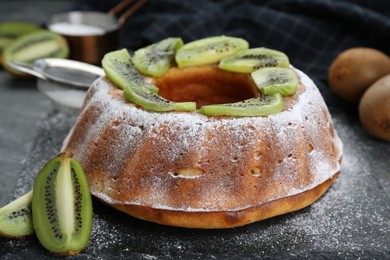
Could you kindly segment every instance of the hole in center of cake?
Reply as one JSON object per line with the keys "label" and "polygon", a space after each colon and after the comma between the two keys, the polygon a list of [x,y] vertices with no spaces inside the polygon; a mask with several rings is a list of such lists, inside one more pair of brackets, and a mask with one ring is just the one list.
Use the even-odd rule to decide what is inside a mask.
{"label": "hole in center of cake", "polygon": [[177,102],[188,102],[186,101],[196,102],[198,108],[204,105],[232,103],[255,97],[259,95],[256,85],[248,74],[234,73],[221,70],[216,66],[212,65],[207,66],[200,66],[184,68],[171,68],[164,76],[153,79],[153,84],[159,88],[159,95],[169,100]]}

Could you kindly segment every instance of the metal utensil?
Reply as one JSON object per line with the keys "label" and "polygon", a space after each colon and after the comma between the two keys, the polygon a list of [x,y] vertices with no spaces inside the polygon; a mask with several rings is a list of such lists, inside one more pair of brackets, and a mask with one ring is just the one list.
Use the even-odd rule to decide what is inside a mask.
{"label": "metal utensil", "polygon": [[34,76],[38,78],[38,89],[44,94],[57,103],[63,106],[77,109],[81,107],[87,91],[90,85],[98,78],[104,75],[103,69],[93,65],[72,60],[55,58],[47,58],[43,59],[39,59],[30,64],[16,61],[10,61],[9,65],[13,68],[20,71]]}
{"label": "metal utensil", "polygon": [[[101,60],[105,54],[118,48],[119,42],[119,30],[127,19],[147,2],[147,0],[139,0],[118,19],[114,16],[120,11],[135,0],[124,0],[112,8],[108,13],[89,11],[73,11],[54,15],[47,24],[48,29],[62,35],[67,39],[70,49],[70,58],[76,60],[92,64],[100,64]],[[65,27],[61,27],[55,26],[63,24]]]}
{"label": "metal utensil", "polygon": [[56,58],[46,58],[44,59],[39,59],[30,64],[28,63],[17,61],[10,61],[9,64],[11,67],[15,69],[37,77],[44,80],[49,80],[62,83],[68,85],[68,88],[80,88],[86,90],[94,80],[105,74],[102,68],[93,65],[72,60]]}

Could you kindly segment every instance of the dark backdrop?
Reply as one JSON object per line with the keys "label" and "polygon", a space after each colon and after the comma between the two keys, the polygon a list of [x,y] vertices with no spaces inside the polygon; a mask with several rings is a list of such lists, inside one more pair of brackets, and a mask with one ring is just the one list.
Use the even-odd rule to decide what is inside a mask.
{"label": "dark backdrop", "polygon": [[[200,0],[150,0],[144,7],[126,21],[122,28],[121,47],[126,47],[133,50],[167,37],[173,36],[180,37],[186,42],[207,36],[220,35],[238,36],[247,39],[252,47],[258,47],[263,46],[283,51],[288,55],[293,65],[308,74],[315,82],[329,105],[337,104],[351,108],[333,96],[329,91],[327,85],[327,75],[329,66],[338,53],[348,48],[360,46],[377,48],[390,55],[390,1],[386,0],[275,0],[230,0],[222,1]],[[119,0],[84,0],[78,3],[77,9],[90,9],[106,12],[112,8]]]}

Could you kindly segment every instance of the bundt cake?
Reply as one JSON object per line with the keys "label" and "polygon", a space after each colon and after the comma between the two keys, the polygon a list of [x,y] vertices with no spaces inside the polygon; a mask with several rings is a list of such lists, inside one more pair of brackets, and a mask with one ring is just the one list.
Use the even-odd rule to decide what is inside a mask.
{"label": "bundt cake", "polygon": [[[227,228],[243,225],[300,209],[309,205],[319,198],[332,184],[339,172],[342,153],[342,144],[336,132],[325,102],[314,83],[302,72],[288,64],[286,66],[297,76],[296,92],[282,96],[283,104],[279,112],[271,112],[267,115],[248,116],[227,114],[211,115],[202,112],[202,107],[231,103],[237,103],[240,109],[251,103],[250,99],[260,99],[267,95],[256,89],[257,82],[246,72],[235,72],[222,69],[215,60],[201,64],[181,66],[177,56],[183,45],[175,50],[176,60],[170,60],[170,67],[159,77],[138,69],[136,74],[132,63],[128,66],[117,66],[112,72],[107,63],[103,65],[107,75],[94,82],[88,92],[79,118],[64,142],[63,150],[71,153],[82,165],[87,176],[92,194],[97,198],[117,209],[137,218],[167,225],[197,228]],[[151,85],[146,93],[154,93],[153,86],[157,86],[162,100],[167,103],[186,103],[196,102],[196,110],[175,108],[169,111],[155,111],[130,100],[124,93],[128,91],[114,72],[124,68],[131,72],[123,74],[133,83]],[[111,61],[121,63],[120,57]],[[144,78],[142,82],[135,76]],[[252,66],[254,71],[260,68]]]}

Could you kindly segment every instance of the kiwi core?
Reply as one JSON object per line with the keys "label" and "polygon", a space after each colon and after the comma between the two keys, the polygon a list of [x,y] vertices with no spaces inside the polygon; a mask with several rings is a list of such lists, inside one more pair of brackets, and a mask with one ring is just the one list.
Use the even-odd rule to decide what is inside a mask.
{"label": "kiwi core", "polygon": [[249,75],[245,74],[224,71],[213,65],[199,66],[180,68],[175,67],[170,69],[164,76],[154,79],[152,83],[159,88],[159,95],[169,100],[177,102],[196,102],[197,109],[205,105],[229,103],[237,102],[258,96],[259,93],[255,84]]}

